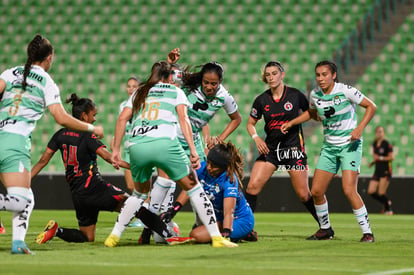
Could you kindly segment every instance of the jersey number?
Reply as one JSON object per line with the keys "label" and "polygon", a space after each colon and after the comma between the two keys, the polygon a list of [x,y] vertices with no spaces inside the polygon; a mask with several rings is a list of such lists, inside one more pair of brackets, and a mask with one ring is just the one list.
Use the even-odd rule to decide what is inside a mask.
{"label": "jersey number", "polygon": [[145,103],[144,108],[145,112],[142,112],[142,119],[143,121],[146,117],[147,120],[157,120],[159,115],[159,112],[160,102],[154,102],[149,104]]}
{"label": "jersey number", "polygon": [[77,146],[68,145],[70,146],[69,147],[68,149],[66,144],[63,144],[62,146],[64,150],[63,156],[64,160],[65,168],[66,170],[68,165],[75,167],[73,169],[75,174],[77,174],[74,176],[79,176],[83,173],[82,172],[77,170],[79,170],[79,163],[77,159]]}
{"label": "jersey number", "polygon": [[10,106],[9,109],[9,115],[14,116],[16,115],[19,109],[19,106],[22,100],[22,95],[20,94],[16,94],[13,98],[13,106]]}

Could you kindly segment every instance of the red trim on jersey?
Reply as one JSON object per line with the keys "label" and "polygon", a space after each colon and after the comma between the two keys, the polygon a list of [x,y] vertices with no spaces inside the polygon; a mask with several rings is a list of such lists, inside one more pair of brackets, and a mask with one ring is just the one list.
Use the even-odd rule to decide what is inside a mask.
{"label": "red trim on jersey", "polygon": [[92,179],[93,174],[91,170],[89,170],[89,176],[86,181],[85,188],[89,188],[88,187],[90,183],[91,177]]}
{"label": "red trim on jersey", "polygon": [[104,145],[100,146],[99,148],[97,148],[96,152],[100,149],[102,148],[106,148],[106,145]]}
{"label": "red trim on jersey", "polygon": [[52,149],[47,146],[47,150],[48,149],[53,152],[57,152],[56,151]]}
{"label": "red trim on jersey", "polygon": [[112,197],[118,201],[122,201],[122,198],[118,195],[112,195],[114,196]]}

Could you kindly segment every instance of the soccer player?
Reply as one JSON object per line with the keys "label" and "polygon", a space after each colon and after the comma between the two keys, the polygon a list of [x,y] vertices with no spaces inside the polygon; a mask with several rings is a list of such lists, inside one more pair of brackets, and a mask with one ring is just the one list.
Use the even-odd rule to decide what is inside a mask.
{"label": "soccer player", "polygon": [[[342,171],[342,185],[344,193],[350,203],[357,221],[363,234],[360,242],[374,242],[374,236],[371,229],[367,210],[362,199],[357,191],[358,177],[362,155],[362,135],[363,131],[375,113],[377,107],[373,102],[354,87],[338,82],[336,64],[330,61],[326,60],[316,63],[315,70],[316,80],[319,87],[313,90],[310,95],[310,108],[298,117],[282,125],[281,131],[287,134],[289,129],[310,119],[318,114],[322,122],[325,138],[313,178],[311,191],[320,225],[320,229],[307,240],[324,240],[333,238],[334,233],[329,220],[328,204],[325,194],[331,180],[341,167]],[[364,115],[359,124],[357,119],[356,110],[357,104],[366,109]]]}
{"label": "soccer player", "polygon": [[[222,84],[224,71],[222,65],[216,62],[209,62],[201,66],[200,72],[190,72],[188,68],[183,71],[175,69],[173,76],[174,84],[179,86],[183,89],[189,102],[188,111],[188,116],[192,127],[194,144],[201,161],[206,161],[205,146],[210,148],[220,141],[224,141],[240,124],[242,119],[238,109],[237,104],[231,94],[226,90]],[[154,183],[150,203],[150,209],[157,212],[162,211],[159,206],[166,205],[165,201],[171,198],[175,188],[174,183],[163,171],[158,170],[158,175],[157,179]],[[230,119],[221,134],[215,137],[210,137],[208,123],[222,107]],[[168,54],[167,61],[174,66],[181,56],[179,48],[175,48]],[[190,156],[189,146],[179,126],[177,132],[179,142],[188,156]],[[144,235],[149,236],[148,232],[143,231],[143,240],[147,239]]]}
{"label": "soccer player", "polygon": [[[254,212],[256,207],[257,196],[275,171],[278,170],[288,172],[294,189],[299,198],[317,222],[318,221],[313,201],[309,190],[307,158],[301,124],[296,126],[286,135],[282,134],[280,126],[284,123],[295,118],[305,111],[309,108],[309,103],[304,94],[300,90],[284,85],[285,70],[282,64],[277,61],[270,61],[264,67],[262,75],[262,81],[270,86],[269,88],[257,97],[254,101],[247,124],[247,131],[255,142],[259,155],[252,169],[250,179],[246,189],[246,198]],[[264,140],[257,134],[255,126],[262,117],[264,118],[265,126],[266,139]]]}
{"label": "soccer player", "polygon": [[[126,91],[127,89],[128,98],[138,89],[140,82],[138,78],[132,76],[127,80]],[[123,160],[124,160],[129,163],[129,152],[127,149],[128,146],[127,141],[129,139],[131,128],[131,124],[129,121],[126,126],[126,130],[124,138],[124,151]],[[128,190],[132,193],[134,190],[134,182],[132,179],[131,172],[129,169],[125,169],[124,172],[124,176],[125,180]],[[120,104],[119,109],[119,114],[121,113],[126,104],[128,100],[125,100]]]}
{"label": "soccer player", "polygon": [[[36,238],[36,242],[40,244],[50,241],[55,235],[60,238],[68,242],[92,242],[95,240],[96,224],[98,219],[99,211],[115,211],[119,212],[124,202],[129,196],[127,193],[114,186],[107,181],[100,175],[97,164],[97,154],[110,164],[111,162],[111,154],[103,143],[96,138],[93,134],[71,130],[67,128],[62,128],[53,135],[39,161],[33,166],[31,176],[34,177],[45,167],[56,152],[60,151],[62,159],[64,163],[66,180],[69,184],[72,195],[72,200],[75,208],[79,229],[75,229],[59,227],[57,223],[53,220],[49,221],[45,228]],[[97,109],[93,101],[87,98],[79,98],[76,94],[72,94],[66,102],[72,104],[72,116],[84,122],[92,124],[96,121]],[[120,163],[123,168],[129,168],[129,164],[122,160]]]}
{"label": "soccer player", "polygon": [[387,215],[393,215],[392,204],[391,200],[387,197],[387,190],[390,183],[390,179],[392,175],[392,162],[394,158],[392,145],[385,139],[385,131],[383,126],[377,126],[375,132],[376,137],[372,145],[373,161],[369,164],[370,168],[375,163],[375,170],[371,180],[369,184],[367,193],[373,198],[383,204],[384,208],[383,213]]}
{"label": "soccer player", "polygon": [[54,54],[53,47],[49,40],[38,34],[27,45],[27,60],[24,66],[14,67],[3,72],[0,76],[0,145],[0,180],[7,190],[8,195],[0,194],[0,209],[13,212],[12,225],[13,229],[11,253],[16,254],[33,254],[24,241],[29,224],[29,219],[34,206],[34,199],[31,187],[30,173],[31,169],[30,158],[31,135],[36,125],[36,121],[40,119],[46,108],[50,111],[56,122],[66,127],[76,130],[93,132],[96,136],[103,137],[104,133],[102,127],[95,127],[91,124],[80,121],[68,115],[61,104],[59,88],[47,72],[52,66]]}
{"label": "soccer player", "polygon": [[[209,150],[207,157],[207,161],[201,163],[201,167],[196,172],[206,194],[212,203],[222,235],[236,242],[246,238],[253,230],[254,226],[254,217],[252,211],[243,195],[241,182],[244,172],[244,165],[243,158],[239,150],[230,142],[226,143],[224,142],[216,145]],[[211,238],[205,226],[199,223],[198,218],[195,225],[189,236],[195,238],[196,242],[201,243],[211,242]],[[178,198],[173,207],[166,212],[162,214],[162,218],[167,222],[173,218],[181,207],[188,201],[188,196],[179,196],[180,202]]]}
{"label": "soccer player", "polygon": [[[183,91],[179,88],[171,84],[171,67],[167,62],[161,61],[154,64],[149,78],[133,95],[119,117],[116,124],[113,153],[113,165],[118,166],[120,159],[120,144],[125,131],[126,122],[132,119],[133,123],[130,144],[131,170],[134,181],[138,183],[138,191],[144,197],[132,196],[128,198],[109,237],[105,240],[105,245],[109,247],[115,247],[119,242],[121,236],[131,218],[145,212],[146,208],[141,206],[149,190],[148,184],[152,174],[152,168],[156,167],[165,171],[170,178],[178,183],[187,193],[203,223],[207,228],[213,240],[213,247],[233,247],[237,245],[221,237],[212,206],[208,200],[192,169],[199,166],[199,158],[193,142],[193,135],[187,114],[187,100]],[[190,162],[184,151],[178,142],[175,125],[178,121],[190,150]],[[168,243],[173,244],[164,223],[164,230],[156,232],[165,238]],[[159,222],[155,218],[153,222]],[[146,225],[146,221],[141,219]]]}

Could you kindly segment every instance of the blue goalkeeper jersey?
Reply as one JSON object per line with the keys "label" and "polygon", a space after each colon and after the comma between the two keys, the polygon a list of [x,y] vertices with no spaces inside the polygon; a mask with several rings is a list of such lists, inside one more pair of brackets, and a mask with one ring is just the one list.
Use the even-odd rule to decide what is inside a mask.
{"label": "blue goalkeeper jersey", "polygon": [[223,202],[224,198],[231,197],[236,197],[236,204],[234,214],[234,219],[238,219],[247,215],[251,215],[250,207],[245,198],[243,194],[239,189],[239,182],[235,176],[235,183],[232,183],[226,173],[225,171],[217,177],[212,177],[207,171],[207,162],[205,161],[201,163],[201,167],[196,171],[200,182],[201,183],[206,194],[212,203],[214,208],[216,217],[218,221],[222,222],[224,218],[223,214]]}

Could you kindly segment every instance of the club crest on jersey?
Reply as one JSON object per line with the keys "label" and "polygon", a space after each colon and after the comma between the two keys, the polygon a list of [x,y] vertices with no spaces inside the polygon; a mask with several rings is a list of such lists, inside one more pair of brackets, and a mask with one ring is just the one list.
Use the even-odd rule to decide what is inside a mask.
{"label": "club crest on jersey", "polygon": [[251,115],[255,117],[257,116],[257,110],[254,108],[252,108],[251,111]]}
{"label": "club crest on jersey", "polygon": [[289,111],[293,109],[293,104],[291,102],[287,101],[284,105],[284,109],[287,111]]}
{"label": "club crest on jersey", "polygon": [[339,96],[335,96],[333,101],[335,105],[339,105],[341,102],[341,98],[340,100]]}

